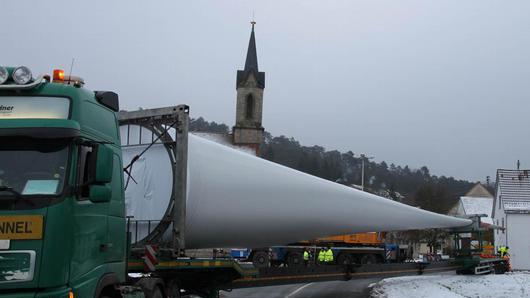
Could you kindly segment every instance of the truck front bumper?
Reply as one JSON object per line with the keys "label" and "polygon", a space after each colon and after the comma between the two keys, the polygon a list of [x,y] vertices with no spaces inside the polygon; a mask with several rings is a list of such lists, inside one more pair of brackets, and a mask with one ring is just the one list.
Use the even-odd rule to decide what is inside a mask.
{"label": "truck front bumper", "polygon": [[65,287],[61,288],[57,288],[51,289],[35,292],[15,292],[0,294],[0,298],[69,298],[69,294],[72,289]]}

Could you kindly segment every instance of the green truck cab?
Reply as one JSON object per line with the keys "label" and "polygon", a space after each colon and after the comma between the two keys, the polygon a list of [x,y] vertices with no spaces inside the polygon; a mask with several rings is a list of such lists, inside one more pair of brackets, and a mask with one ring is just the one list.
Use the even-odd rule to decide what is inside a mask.
{"label": "green truck cab", "polygon": [[63,72],[54,72],[53,80],[48,76],[33,78],[30,70],[25,67],[0,67],[0,297],[98,297],[113,296],[114,285],[126,281],[126,254],[127,248],[122,165],[119,130],[116,113],[119,109],[117,94],[110,92],[93,92],[84,88],[81,78],[65,77]]}

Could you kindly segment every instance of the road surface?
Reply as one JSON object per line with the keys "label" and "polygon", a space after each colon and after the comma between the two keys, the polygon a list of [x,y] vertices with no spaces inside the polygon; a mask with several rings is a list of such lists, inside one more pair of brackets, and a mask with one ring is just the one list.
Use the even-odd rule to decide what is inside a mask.
{"label": "road surface", "polygon": [[221,298],[281,298],[365,298],[369,297],[370,290],[368,286],[381,280],[383,278],[372,278],[368,279],[359,279],[347,281],[336,281],[312,283],[287,285],[240,289],[236,289],[230,292],[222,291],[219,293]]}
{"label": "road surface", "polygon": [[[338,281],[322,282],[276,286],[250,288],[242,289],[237,289],[230,292],[220,291],[220,298],[309,298],[368,298],[370,293],[369,285],[378,282],[384,278],[380,278],[354,279],[347,281]],[[444,271],[432,274],[455,275],[455,271]]]}

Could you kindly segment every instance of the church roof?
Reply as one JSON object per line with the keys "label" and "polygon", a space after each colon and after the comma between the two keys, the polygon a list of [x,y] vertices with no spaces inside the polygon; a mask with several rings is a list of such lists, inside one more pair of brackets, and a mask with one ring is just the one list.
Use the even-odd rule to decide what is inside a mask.
{"label": "church roof", "polygon": [[255,22],[252,22],[252,27],[247,53],[244,70],[237,70],[236,87],[244,85],[250,74],[253,74],[257,82],[258,87],[263,88],[265,87],[265,72],[259,72],[257,54],[254,27]]}
{"label": "church roof", "polygon": [[244,71],[249,71],[250,69],[254,69],[258,72],[258,64],[256,47],[255,38],[254,28],[254,24],[253,22],[252,27],[251,34],[248,47],[245,65]]}

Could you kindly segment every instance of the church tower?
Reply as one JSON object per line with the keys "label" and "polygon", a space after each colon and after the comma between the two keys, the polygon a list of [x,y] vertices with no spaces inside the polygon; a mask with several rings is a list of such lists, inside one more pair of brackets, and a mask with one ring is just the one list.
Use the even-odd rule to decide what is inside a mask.
{"label": "church tower", "polygon": [[263,92],[265,85],[265,72],[259,72],[256,48],[254,29],[255,22],[251,22],[252,28],[247,53],[244,70],[237,70],[236,89],[237,93],[236,114],[236,121],[233,130],[233,141],[234,145],[244,146],[252,148],[259,154],[259,147],[263,139],[262,115],[263,103]]}

